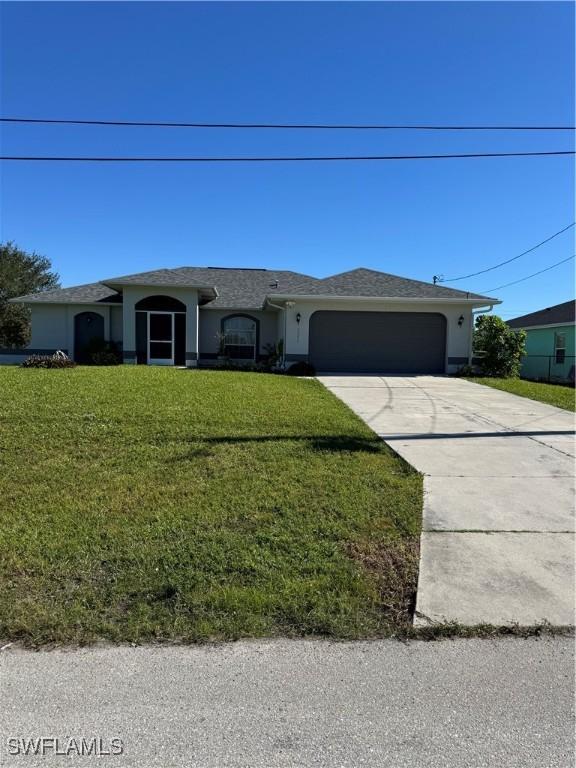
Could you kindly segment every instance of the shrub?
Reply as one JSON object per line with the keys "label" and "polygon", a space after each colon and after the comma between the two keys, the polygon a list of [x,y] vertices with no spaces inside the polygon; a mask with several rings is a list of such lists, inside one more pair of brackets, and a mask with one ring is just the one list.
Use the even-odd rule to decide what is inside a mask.
{"label": "shrub", "polygon": [[453,375],[457,377],[473,377],[476,373],[475,369],[473,365],[465,364],[458,369]]}
{"label": "shrub", "polygon": [[491,315],[482,315],[477,318],[474,334],[474,349],[479,358],[477,362],[481,375],[500,378],[515,378],[519,376],[521,358],[524,353],[526,334],[524,330],[517,331],[509,327],[500,317]]}
{"label": "shrub", "polygon": [[114,342],[109,342],[99,338],[93,338],[85,348],[89,358],[89,364],[100,366],[118,365],[123,361],[119,352],[118,345]]}
{"label": "shrub", "polygon": [[266,356],[265,361],[264,361],[269,370],[274,370],[281,366],[283,359],[283,352],[284,346],[283,339],[280,339],[277,344],[271,343],[267,344],[264,348]]}
{"label": "shrub", "polygon": [[314,376],[316,372],[314,366],[309,363],[305,361],[298,361],[291,365],[286,371],[286,375],[299,376]]}
{"label": "shrub", "polygon": [[209,367],[218,370],[244,372],[278,374],[279,375],[308,376],[315,376],[315,370],[312,365],[304,361],[298,361],[285,370],[277,365],[271,365],[269,358],[259,361],[238,361],[227,359],[219,361],[214,365]]}
{"label": "shrub", "polygon": [[270,368],[265,361],[253,361],[249,360],[245,361],[233,360],[229,358],[221,359],[214,365],[209,367],[219,370],[247,372],[271,372]]}
{"label": "shrub", "polygon": [[96,366],[104,366],[119,365],[121,362],[118,352],[111,350],[104,350],[92,354],[92,364]]}
{"label": "shrub", "polygon": [[29,368],[40,368],[49,369],[72,368],[76,367],[75,362],[70,359],[66,354],[59,350],[52,355],[32,355],[28,357],[22,362],[20,367]]}
{"label": "shrub", "polygon": [[114,343],[107,343],[103,349],[93,352],[91,355],[92,364],[98,366],[112,366],[121,364],[122,360],[120,353],[117,347]]}
{"label": "shrub", "polygon": [[227,358],[226,351],[226,334],[221,331],[217,333],[216,332],[215,337],[218,343],[218,358]]}

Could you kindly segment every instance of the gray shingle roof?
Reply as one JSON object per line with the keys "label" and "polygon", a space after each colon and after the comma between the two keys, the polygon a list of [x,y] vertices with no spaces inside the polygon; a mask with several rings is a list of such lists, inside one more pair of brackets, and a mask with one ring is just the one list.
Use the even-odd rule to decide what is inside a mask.
{"label": "gray shingle roof", "polygon": [[31,294],[20,297],[10,300],[15,302],[36,303],[105,303],[111,302],[118,303],[121,299],[121,294],[114,290],[100,283],[91,283],[67,288],[50,290]]}
{"label": "gray shingle roof", "polygon": [[304,285],[296,287],[295,294],[323,295],[394,298],[467,299],[485,300],[491,302],[496,300],[488,297],[455,289],[411,279],[405,278],[366,268],[360,268],[337,274],[315,282],[313,286]]}
{"label": "gray shingle roof", "polygon": [[564,323],[568,324],[575,322],[576,312],[576,301],[572,300],[547,308],[512,319],[508,321],[508,325],[513,328],[527,328],[532,326],[549,325],[554,325]]}
{"label": "gray shingle roof", "polygon": [[140,273],[105,279],[101,283],[112,285],[150,285],[184,287],[213,287],[213,282],[202,281],[201,275],[192,273],[201,272],[204,270],[192,270],[191,274],[186,274],[180,269],[160,269]]}
{"label": "gray shingle roof", "polygon": [[221,268],[209,267],[205,268],[183,267],[175,270],[189,280],[204,281],[210,285],[214,285],[218,292],[218,297],[209,303],[208,307],[221,308],[261,308],[266,296],[291,292],[296,285],[306,286],[311,289],[318,279],[303,274],[290,271],[278,270]]}
{"label": "gray shingle roof", "polygon": [[113,278],[101,282],[27,295],[13,300],[29,303],[73,303],[116,302],[121,301],[121,293],[108,286],[118,286],[120,291],[123,285],[137,285],[191,287],[215,287],[219,295],[215,298],[210,300],[208,306],[215,308],[235,308],[254,309],[261,308],[267,295],[273,295],[282,291],[291,291],[295,285],[311,287],[317,279],[291,271],[275,270],[205,267],[207,268],[183,267],[175,269],[162,269]]}
{"label": "gray shingle roof", "polygon": [[121,286],[126,285],[136,285],[192,287],[215,287],[218,295],[214,300],[210,294],[206,296],[210,308],[235,308],[254,309],[262,307],[266,297],[285,296],[321,295],[419,299],[468,299],[492,302],[497,300],[443,286],[400,277],[369,269],[359,268],[323,279],[319,279],[292,271],[209,267],[182,267],[174,269],[162,269],[114,278],[100,282],[28,295],[12,300],[30,303],[121,303]]}

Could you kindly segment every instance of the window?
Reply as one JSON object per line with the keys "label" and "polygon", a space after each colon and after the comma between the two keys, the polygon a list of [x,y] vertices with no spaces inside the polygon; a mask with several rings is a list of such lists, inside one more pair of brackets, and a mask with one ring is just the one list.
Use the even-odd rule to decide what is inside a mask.
{"label": "window", "polygon": [[555,333],[555,364],[562,364],[565,362],[566,344],[566,337],[564,333]]}
{"label": "window", "polygon": [[233,359],[248,359],[252,360],[256,359],[257,334],[257,321],[251,317],[238,315],[228,317],[223,319],[222,324],[224,354]]}

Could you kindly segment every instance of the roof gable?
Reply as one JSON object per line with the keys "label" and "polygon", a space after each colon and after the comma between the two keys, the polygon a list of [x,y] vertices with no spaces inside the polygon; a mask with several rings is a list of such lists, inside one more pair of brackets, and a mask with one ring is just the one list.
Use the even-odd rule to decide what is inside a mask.
{"label": "roof gable", "polygon": [[203,268],[193,267],[182,267],[175,270],[186,279],[203,280],[215,286],[219,296],[207,306],[211,308],[261,308],[267,296],[289,292],[297,285],[302,285],[310,288],[316,283],[317,279],[297,272],[282,270],[252,269],[208,267]]}
{"label": "roof gable", "polygon": [[308,291],[310,295],[357,296],[358,297],[424,299],[442,299],[483,300],[496,303],[496,299],[439,285],[402,277],[366,268],[358,268],[318,280],[309,291],[310,286],[298,286],[295,293],[303,294]]}

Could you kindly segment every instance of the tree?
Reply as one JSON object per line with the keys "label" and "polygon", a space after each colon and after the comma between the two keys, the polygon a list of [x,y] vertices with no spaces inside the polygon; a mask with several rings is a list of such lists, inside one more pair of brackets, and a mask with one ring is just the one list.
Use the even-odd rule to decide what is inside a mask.
{"label": "tree", "polygon": [[481,315],[477,318],[474,334],[474,349],[478,356],[478,364],[483,374],[491,377],[514,378],[519,376],[521,358],[525,351],[526,332],[522,330],[515,330],[509,327],[500,317],[492,315]]}
{"label": "tree", "polygon": [[0,245],[0,347],[19,347],[27,345],[30,338],[30,314],[28,309],[22,305],[7,303],[10,298],[52,289],[59,288],[59,276],[51,270],[51,262],[45,257],[34,253],[28,253],[20,249],[11,241]]}

